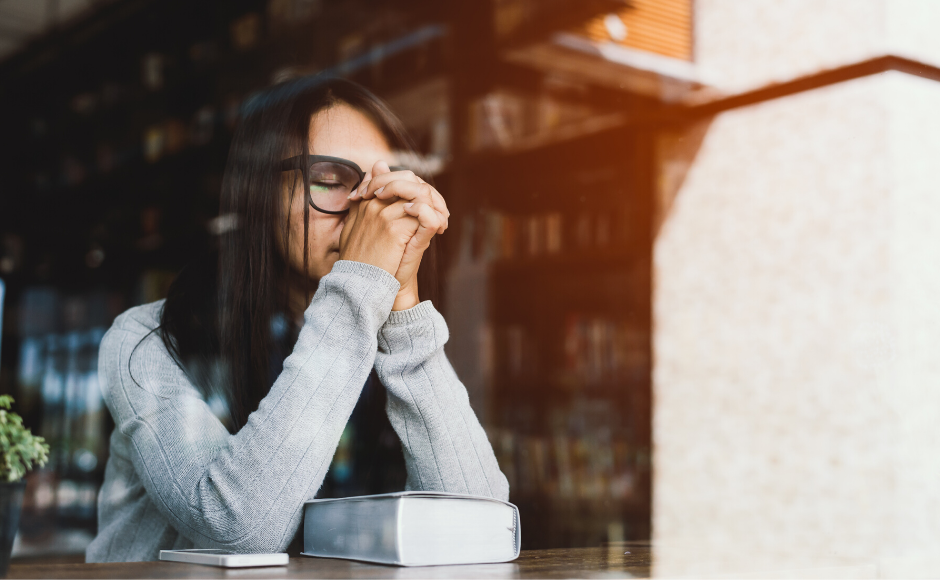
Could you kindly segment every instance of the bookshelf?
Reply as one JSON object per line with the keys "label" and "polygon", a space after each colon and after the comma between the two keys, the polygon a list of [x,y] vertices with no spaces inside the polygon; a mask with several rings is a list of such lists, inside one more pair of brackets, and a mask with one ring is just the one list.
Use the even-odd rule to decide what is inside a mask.
{"label": "bookshelf", "polygon": [[476,206],[459,226],[473,233],[463,235],[471,268],[482,268],[486,317],[480,328],[480,358],[493,441],[501,464],[514,466],[508,473],[513,499],[527,517],[529,546],[591,545],[614,538],[641,539],[649,534],[650,476],[649,454],[650,434],[650,215],[651,211],[647,138],[620,127],[556,141],[538,147],[499,155],[474,153],[455,172],[454,181]]}
{"label": "bookshelf", "polygon": [[93,396],[92,370],[101,333],[124,308],[161,298],[173,276],[196,249],[210,246],[225,224],[217,215],[222,172],[240,103],[255,90],[292,75],[327,70],[356,80],[388,100],[412,133],[452,211],[451,231],[441,240],[447,276],[443,308],[452,330],[448,351],[486,427],[525,521],[524,548],[577,546],[648,537],[650,517],[650,277],[653,212],[652,135],[632,129],[628,120],[662,107],[662,94],[598,80],[614,65],[605,62],[585,75],[529,57],[558,33],[599,35],[596,19],[612,12],[639,18],[631,4],[616,0],[533,2],[529,0],[436,3],[423,0],[213,0],[196,5],[178,0],[115,0],[84,19],[35,42],[0,65],[0,106],[18,114],[6,116],[3,195],[0,199],[0,274],[7,286],[0,365],[0,391],[15,393],[29,424],[60,439],[57,465],[31,476],[22,539],[52,553],[60,531],[95,531],[94,492],[102,478],[110,420]]}

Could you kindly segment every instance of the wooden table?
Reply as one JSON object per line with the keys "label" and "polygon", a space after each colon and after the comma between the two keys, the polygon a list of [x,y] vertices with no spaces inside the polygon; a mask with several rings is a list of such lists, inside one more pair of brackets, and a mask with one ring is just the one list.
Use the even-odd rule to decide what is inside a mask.
{"label": "wooden table", "polygon": [[600,578],[649,577],[651,569],[651,551],[648,544],[627,542],[599,548],[580,548],[524,551],[518,559],[510,563],[478,565],[421,567],[407,568],[369,564],[336,559],[323,559],[299,556],[291,558],[289,565],[285,567],[227,569],[171,562],[153,562],[98,564],[72,564],[12,563],[7,578],[293,578],[400,578],[405,579],[446,578]]}

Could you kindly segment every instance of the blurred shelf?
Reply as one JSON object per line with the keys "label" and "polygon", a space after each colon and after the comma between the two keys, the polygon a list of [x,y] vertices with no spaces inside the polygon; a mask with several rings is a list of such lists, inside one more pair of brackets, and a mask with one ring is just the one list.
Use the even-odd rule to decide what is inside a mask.
{"label": "blurred shelf", "polygon": [[[459,168],[466,171],[481,170],[498,171],[508,169],[522,172],[539,170],[543,171],[547,166],[543,164],[546,157],[559,157],[570,155],[572,159],[580,161],[593,156],[592,165],[602,165],[605,158],[615,159],[616,149],[611,150],[610,145],[627,138],[628,134],[624,130],[622,113],[616,112],[601,117],[588,119],[548,135],[543,135],[526,138],[521,145],[504,150],[494,149],[470,152],[459,163]],[[620,148],[627,149],[629,145],[624,142]]]}
{"label": "blurred shelf", "polygon": [[50,535],[24,542],[21,534],[17,534],[14,540],[11,557],[16,560],[36,558],[62,557],[67,559],[71,556],[81,556],[83,563],[85,550],[94,537],[93,533],[87,530],[77,529],[55,529]]}
{"label": "blurred shelf", "polygon": [[[567,510],[587,516],[593,511],[601,511],[607,513],[629,512],[635,511],[642,498],[634,497],[617,497],[607,494],[595,495],[574,493],[570,495],[541,490],[513,493],[513,502],[538,503],[551,505],[552,507]],[[634,474],[649,476],[651,471],[635,469]]]}
{"label": "blurred shelf", "polygon": [[488,265],[490,270],[496,277],[513,276],[521,276],[527,278],[534,276],[558,276],[561,271],[567,276],[573,275],[584,276],[608,276],[618,274],[620,268],[628,268],[637,264],[643,258],[632,252],[621,252],[602,249],[584,249],[548,254],[543,254],[510,259],[495,260]]}
{"label": "blurred shelf", "polygon": [[530,396],[537,393],[547,396],[532,403],[538,406],[550,407],[559,400],[566,401],[573,397],[601,398],[615,400],[620,400],[620,395],[638,385],[637,377],[632,377],[625,373],[621,377],[602,376],[596,379],[577,376],[574,372],[555,370],[547,374],[538,376],[527,375],[503,374],[494,381],[494,389],[501,397]]}
{"label": "blurred shelf", "polygon": [[522,158],[522,153],[537,151],[542,152],[551,147],[563,146],[579,139],[583,139],[607,131],[623,127],[626,120],[626,114],[622,112],[611,112],[611,113],[594,116],[583,120],[565,125],[546,131],[517,138],[505,148],[480,151],[471,153],[470,165],[490,162],[494,155]]}
{"label": "blurred shelf", "polygon": [[[221,170],[227,156],[229,140],[226,135],[204,145],[188,146],[178,151],[165,153],[153,161],[146,160],[141,147],[135,147],[126,159],[109,171],[89,170],[87,176],[77,183],[61,183],[50,186],[48,192],[54,194],[64,194],[76,196],[85,199],[107,194],[115,186],[121,187],[125,196],[127,186],[137,181],[143,189],[147,186],[147,179],[171,176],[183,170],[194,168],[214,170]],[[218,163],[210,164],[213,160]]]}

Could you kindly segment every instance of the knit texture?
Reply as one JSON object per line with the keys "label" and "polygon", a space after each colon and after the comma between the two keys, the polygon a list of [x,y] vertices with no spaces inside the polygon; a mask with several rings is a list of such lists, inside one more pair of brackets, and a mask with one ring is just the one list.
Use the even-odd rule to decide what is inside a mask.
{"label": "knit texture", "polygon": [[299,338],[270,391],[242,429],[231,435],[212,411],[204,397],[173,360],[157,334],[150,332],[158,326],[163,301],[130,309],[117,318],[101,343],[98,373],[103,396],[116,424],[98,504],[99,532],[86,551],[87,562],[156,560],[161,549],[222,548],[248,553],[285,551],[301,524],[303,502],[313,499],[323,480],[345,426],[373,365],[388,391],[387,415],[402,441],[408,475],[406,488],[474,494],[508,500],[508,483],[497,464],[493,451],[443,350],[448,337],[446,322],[429,301],[407,311],[390,312],[400,284],[385,270],[356,262],[339,261],[321,282],[305,314]]}

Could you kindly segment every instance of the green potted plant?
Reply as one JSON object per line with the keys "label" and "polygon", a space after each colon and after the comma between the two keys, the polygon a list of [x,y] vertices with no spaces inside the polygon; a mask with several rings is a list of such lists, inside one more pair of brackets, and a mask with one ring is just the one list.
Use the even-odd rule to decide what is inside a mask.
{"label": "green potted plant", "polygon": [[23,426],[22,419],[18,414],[10,412],[13,400],[10,395],[0,395],[0,470],[0,575],[5,576],[8,568],[14,539],[18,528],[25,484],[22,480],[27,471],[35,465],[40,467],[48,461],[49,447],[43,437],[34,436],[29,429]]}

